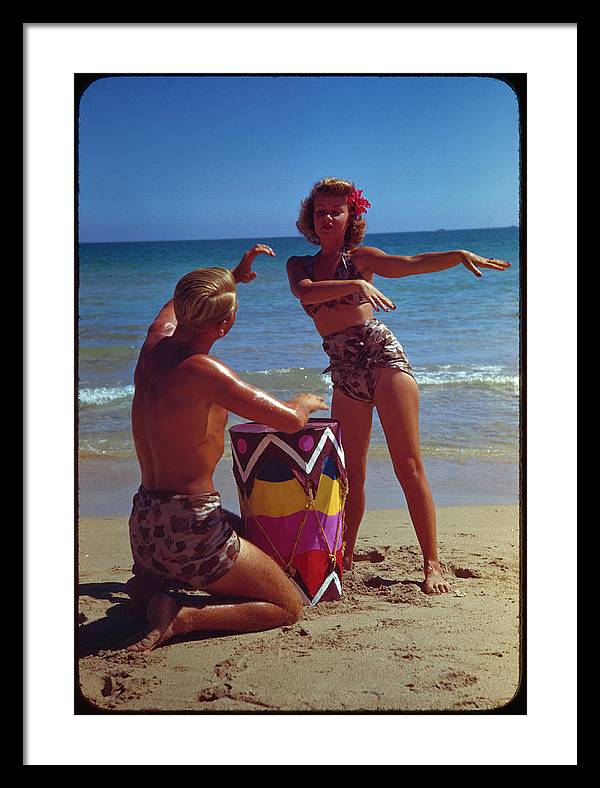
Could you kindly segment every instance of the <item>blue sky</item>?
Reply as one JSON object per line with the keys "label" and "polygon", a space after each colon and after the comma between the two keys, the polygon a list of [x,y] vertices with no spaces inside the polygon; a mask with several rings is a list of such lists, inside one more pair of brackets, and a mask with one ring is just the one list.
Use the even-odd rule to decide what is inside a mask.
{"label": "blue sky", "polygon": [[508,84],[490,77],[308,77],[141,76],[103,78],[90,85],[81,97],[79,124],[79,229],[81,241],[178,240],[294,236],[298,205],[317,179],[329,174],[353,180],[373,205],[367,215],[369,233],[504,226],[518,223],[519,170],[518,102]]}

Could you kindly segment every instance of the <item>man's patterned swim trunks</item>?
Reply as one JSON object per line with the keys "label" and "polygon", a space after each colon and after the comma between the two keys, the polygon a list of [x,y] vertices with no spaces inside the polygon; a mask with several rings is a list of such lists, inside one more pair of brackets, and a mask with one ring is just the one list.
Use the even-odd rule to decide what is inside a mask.
{"label": "man's patterned swim trunks", "polygon": [[239,537],[228,521],[218,492],[193,495],[184,495],[150,491],[141,486],[133,499],[133,507],[129,522],[130,540],[134,563],[133,574],[147,574],[166,588],[193,590],[200,590],[222,577],[232,568],[239,554],[240,544]]}

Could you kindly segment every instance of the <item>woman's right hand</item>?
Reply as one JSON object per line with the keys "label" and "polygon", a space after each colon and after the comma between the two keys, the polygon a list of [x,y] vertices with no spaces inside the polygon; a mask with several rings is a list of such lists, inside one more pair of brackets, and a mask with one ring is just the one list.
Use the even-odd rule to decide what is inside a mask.
{"label": "woman's right hand", "polygon": [[385,312],[397,309],[393,302],[373,285],[369,282],[365,280],[355,280],[357,285],[358,290],[361,295],[376,311],[380,311],[382,308]]}

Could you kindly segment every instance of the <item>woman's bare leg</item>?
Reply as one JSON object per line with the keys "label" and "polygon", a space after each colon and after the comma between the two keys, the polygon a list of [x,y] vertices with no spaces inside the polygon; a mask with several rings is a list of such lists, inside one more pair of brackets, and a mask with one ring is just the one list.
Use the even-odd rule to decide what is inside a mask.
{"label": "woman's bare leg", "polygon": [[165,593],[156,593],[149,602],[147,610],[149,630],[143,638],[127,648],[132,651],[150,651],[174,636],[200,631],[241,633],[265,630],[284,625],[291,625],[301,617],[303,610],[303,602],[296,588],[277,563],[254,545],[241,538],[241,548],[236,562],[228,573],[204,589],[208,593],[229,599],[219,602],[208,598],[183,606],[177,603],[173,597]]}
{"label": "woman's bare leg", "polygon": [[380,374],[375,393],[375,404],[383,427],[395,472],[405,494],[410,514],[423,555],[425,577],[424,592],[437,594],[449,591],[449,586],[442,575],[437,549],[436,515],[434,502],[421,457],[419,434],[419,391],[415,380],[404,371],[393,369],[382,369]]}
{"label": "woman's bare leg", "polygon": [[349,490],[345,505],[346,545],[342,566],[347,570],[352,569],[354,549],[359,528],[365,509],[365,486],[368,449],[371,432],[373,405],[348,397],[338,389],[334,389],[331,411],[332,419],[339,421],[341,425],[342,439],[346,462]]}

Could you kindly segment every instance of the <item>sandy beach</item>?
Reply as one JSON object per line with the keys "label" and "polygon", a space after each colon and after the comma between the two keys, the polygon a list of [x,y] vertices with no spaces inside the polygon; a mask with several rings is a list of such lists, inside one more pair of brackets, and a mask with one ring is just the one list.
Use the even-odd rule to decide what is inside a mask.
{"label": "sandy beach", "polygon": [[147,655],[127,653],[119,647],[142,629],[144,623],[132,614],[125,591],[131,565],[126,517],[82,517],[79,528],[79,662],[80,712],[196,712],[200,713],[329,712],[458,712],[503,710],[519,690],[521,662],[520,518],[518,505],[480,505],[438,508],[439,553],[452,587],[449,594],[431,598],[421,591],[421,556],[406,509],[367,510],[359,535],[355,568],[343,577],[343,598],[305,609],[305,616],[293,626],[264,632],[171,641]]}

